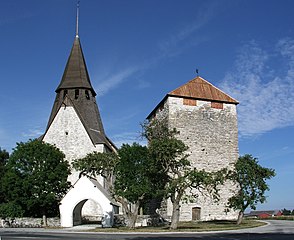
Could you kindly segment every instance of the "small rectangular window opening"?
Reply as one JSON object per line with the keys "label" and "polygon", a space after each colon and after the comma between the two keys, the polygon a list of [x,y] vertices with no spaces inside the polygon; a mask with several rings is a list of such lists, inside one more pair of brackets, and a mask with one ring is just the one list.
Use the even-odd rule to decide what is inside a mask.
{"label": "small rectangular window opening", "polygon": [[211,107],[217,109],[223,109],[223,103],[217,102],[211,102]]}
{"label": "small rectangular window opening", "polygon": [[183,105],[193,106],[197,106],[197,100],[193,99],[191,99],[183,98]]}

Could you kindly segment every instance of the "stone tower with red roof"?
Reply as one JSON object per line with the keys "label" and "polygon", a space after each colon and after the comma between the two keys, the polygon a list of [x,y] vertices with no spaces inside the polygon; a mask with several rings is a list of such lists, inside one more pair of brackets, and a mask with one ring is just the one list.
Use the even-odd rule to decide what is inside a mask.
{"label": "stone tower with red roof", "polygon": [[[216,171],[226,167],[231,169],[238,158],[238,133],[236,105],[239,103],[234,99],[201,77],[196,77],[187,83],[168,93],[149,115],[147,119],[151,120],[155,118],[160,119],[166,119],[170,129],[176,128],[179,132],[178,138],[184,142],[189,148],[188,153],[192,166],[198,169],[203,169],[207,171]],[[236,219],[238,214],[234,211],[227,211],[226,205],[228,198],[233,195],[237,188],[232,182],[228,181],[220,188],[220,201],[216,203],[211,197],[199,195],[200,196],[190,203],[181,203],[180,221],[199,220],[230,219]],[[160,211],[164,217],[169,218],[172,212],[171,202],[167,201]]]}

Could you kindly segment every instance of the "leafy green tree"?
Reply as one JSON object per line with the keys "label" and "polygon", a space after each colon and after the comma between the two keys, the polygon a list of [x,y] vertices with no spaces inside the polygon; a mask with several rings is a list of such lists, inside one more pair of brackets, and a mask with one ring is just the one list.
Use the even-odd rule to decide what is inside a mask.
{"label": "leafy green tree", "polygon": [[[76,170],[82,171],[93,176],[102,175],[108,182],[110,192],[117,202],[121,203],[128,228],[134,228],[138,214],[138,210],[143,200],[153,191],[150,179],[148,175],[149,163],[148,152],[147,148],[136,143],[131,144],[133,145],[123,144],[119,150],[117,155],[114,153],[99,153],[95,152],[87,155],[85,158],[79,159],[74,161],[73,166]],[[115,177],[115,181],[112,181],[113,174]]]}
{"label": "leafy green tree", "polygon": [[88,154],[83,158],[74,160],[72,164],[75,169],[91,176],[96,177],[100,175],[105,178],[106,182],[107,188],[112,188],[114,169],[118,163],[119,162],[119,158],[117,154],[113,152],[102,152],[104,153],[97,152],[93,152]]}
{"label": "leafy green tree", "polygon": [[[148,173],[150,168],[150,164],[148,155],[148,151],[147,147],[134,143],[133,145],[123,144],[121,148],[117,151],[120,159],[115,169],[115,173],[114,192],[115,197],[122,205],[123,211],[127,217],[129,227],[134,228],[137,218],[139,209],[144,199],[151,195],[152,191],[156,191],[152,187],[152,183],[149,177]],[[128,203],[132,204],[131,209]]]}
{"label": "leafy green tree", "polygon": [[282,211],[282,213],[284,216],[288,216],[291,215],[291,210],[288,210],[284,208]]}
{"label": "leafy green tree", "polygon": [[4,193],[2,189],[3,189],[2,183],[2,179],[5,172],[5,166],[7,163],[9,157],[9,153],[5,150],[0,148],[0,204],[4,202],[5,198],[4,200]]}
{"label": "leafy green tree", "polygon": [[235,165],[235,171],[229,173],[229,177],[240,185],[240,190],[232,197],[228,201],[228,205],[229,207],[239,211],[238,219],[236,224],[241,224],[244,215],[244,211],[249,207],[255,210],[258,203],[264,203],[266,199],[265,192],[270,189],[268,185],[265,181],[275,176],[275,171],[272,169],[263,167],[258,164],[258,159],[253,157],[252,155],[247,154],[239,157]]}
{"label": "leafy green tree", "polygon": [[22,217],[24,215],[24,211],[20,205],[14,201],[10,201],[5,203],[0,204],[0,215],[2,218],[11,217],[13,218],[18,217]]}
{"label": "leafy green tree", "polygon": [[[185,200],[189,200],[186,195],[186,191],[189,189],[197,190],[201,193],[207,192],[213,196],[217,201],[218,197],[218,185],[223,183],[226,173],[224,169],[214,173],[210,173],[203,170],[198,170],[192,166],[188,158],[189,156],[187,153],[188,147],[180,140],[176,137],[177,133],[176,129],[170,130],[165,120],[153,120],[153,121],[144,125],[144,136],[148,139],[149,143],[148,145],[150,157],[153,162],[152,166],[157,173],[161,175],[164,182],[164,191],[165,197],[170,198],[173,205],[170,229],[177,229],[180,213],[180,203]],[[191,197],[197,197],[197,195]]]}
{"label": "leafy green tree", "polygon": [[14,203],[19,209],[19,207],[24,211],[24,215],[27,216],[38,217],[43,216],[45,226],[46,224],[46,216],[56,216],[58,213],[58,205],[60,200],[67,191],[70,185],[67,181],[67,178],[70,173],[69,163],[64,159],[65,155],[58,149],[54,146],[38,140],[30,140],[25,143],[17,143],[17,145],[10,157],[5,167],[5,174],[2,180],[3,188],[5,192],[6,204]]}

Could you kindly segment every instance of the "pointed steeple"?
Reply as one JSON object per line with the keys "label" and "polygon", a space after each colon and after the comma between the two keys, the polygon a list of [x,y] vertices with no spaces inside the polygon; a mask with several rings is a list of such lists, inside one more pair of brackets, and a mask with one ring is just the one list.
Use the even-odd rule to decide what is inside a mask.
{"label": "pointed steeple", "polygon": [[77,36],[76,35],[74,42],[71,52],[66,65],[62,79],[58,87],[57,86],[56,92],[60,92],[60,90],[65,89],[73,89],[77,88],[82,89],[87,89],[91,91],[94,96],[96,96],[96,94],[91,84],[84,57],[79,37]]}
{"label": "pointed steeple", "polygon": [[[84,57],[78,33],[78,25],[77,30],[76,35],[64,72],[60,83],[56,90],[56,97],[48,123],[46,131],[47,132],[59,111],[62,107],[66,108],[68,106],[73,107],[94,145],[99,144],[103,144],[111,149],[116,148],[110,141],[105,134],[97,103],[95,98],[96,94],[91,84]],[[78,24],[78,18],[76,23]]]}

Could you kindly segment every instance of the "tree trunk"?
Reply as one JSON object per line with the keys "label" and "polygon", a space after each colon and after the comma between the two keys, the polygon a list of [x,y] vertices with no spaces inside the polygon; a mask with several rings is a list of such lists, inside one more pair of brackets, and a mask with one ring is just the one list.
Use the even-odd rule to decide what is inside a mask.
{"label": "tree trunk", "polygon": [[135,227],[136,222],[138,214],[139,206],[139,205],[137,202],[136,204],[132,204],[132,208],[127,215],[127,225],[130,229],[134,229]]}
{"label": "tree trunk", "polygon": [[47,222],[47,218],[45,214],[43,214],[43,227],[47,227],[48,226]]}
{"label": "tree trunk", "polygon": [[178,200],[176,199],[173,203],[173,208],[171,222],[170,229],[177,229],[179,220],[180,212],[180,205]]}
{"label": "tree trunk", "polygon": [[244,213],[243,211],[240,211],[238,215],[237,223],[235,224],[240,225],[241,224],[243,219]]}
{"label": "tree trunk", "polygon": [[137,202],[133,204],[129,204],[127,200],[123,198],[119,197],[121,198],[116,198],[117,201],[121,203],[124,217],[125,217],[126,223],[126,224],[130,229],[134,229],[135,228],[135,224],[137,219],[139,207],[140,205],[140,201]]}

